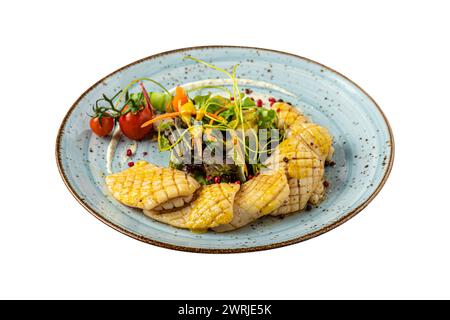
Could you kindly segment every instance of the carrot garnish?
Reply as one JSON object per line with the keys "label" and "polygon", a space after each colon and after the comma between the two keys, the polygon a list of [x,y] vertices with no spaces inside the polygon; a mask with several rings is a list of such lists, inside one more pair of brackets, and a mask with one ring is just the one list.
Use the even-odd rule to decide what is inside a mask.
{"label": "carrot garnish", "polygon": [[176,112],[166,113],[158,116],[146,122],[141,125],[141,128],[148,126],[153,123],[157,121],[164,120],[162,119],[174,118],[181,115],[190,114],[195,115],[195,111],[193,112]]}
{"label": "carrot garnish", "polygon": [[173,97],[172,104],[174,111],[179,111],[179,107],[184,104],[187,103],[189,99],[188,98],[186,91],[181,87],[177,86],[175,92],[175,96]]}
{"label": "carrot garnish", "polygon": [[221,117],[217,115],[223,111],[227,110],[228,108],[221,107],[220,109],[219,109],[213,114],[206,112],[206,113],[209,117],[214,118],[214,119],[212,119],[211,119],[209,124],[212,125],[214,121],[215,118],[217,120],[222,121],[226,120],[222,117]]}
{"label": "carrot garnish", "polygon": [[181,115],[181,112],[173,112],[171,113],[166,113],[158,116],[146,122],[141,125],[141,128],[148,126],[157,121],[164,119],[177,117],[177,116]]}

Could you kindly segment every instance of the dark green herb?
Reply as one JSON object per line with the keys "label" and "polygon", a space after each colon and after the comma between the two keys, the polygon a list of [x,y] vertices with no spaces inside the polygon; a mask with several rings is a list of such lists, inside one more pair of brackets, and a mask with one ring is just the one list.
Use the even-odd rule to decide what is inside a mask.
{"label": "dark green herb", "polygon": [[276,121],[277,119],[277,115],[275,111],[271,109],[259,108],[257,109],[258,121],[258,127],[261,129],[268,129],[275,128]]}

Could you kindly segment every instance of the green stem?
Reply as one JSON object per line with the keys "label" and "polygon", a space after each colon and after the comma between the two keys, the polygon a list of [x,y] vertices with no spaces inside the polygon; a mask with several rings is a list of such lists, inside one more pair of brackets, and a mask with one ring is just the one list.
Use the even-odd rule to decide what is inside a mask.
{"label": "green stem", "polygon": [[208,85],[204,85],[206,86],[201,86],[197,87],[187,90],[187,92],[192,92],[204,89],[216,89],[227,92],[231,97],[232,93],[225,87],[221,86]]}
{"label": "green stem", "polygon": [[124,95],[132,86],[140,81],[148,81],[153,83],[157,85],[164,90],[167,94],[171,95],[169,91],[160,83],[154,80],[149,78],[143,77],[144,78],[139,78],[131,81],[123,90],[118,99],[115,105],[116,110],[117,109]]}

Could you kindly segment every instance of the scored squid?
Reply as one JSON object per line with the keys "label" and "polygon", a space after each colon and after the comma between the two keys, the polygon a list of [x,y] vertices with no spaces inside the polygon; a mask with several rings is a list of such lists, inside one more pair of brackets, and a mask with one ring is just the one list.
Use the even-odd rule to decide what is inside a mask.
{"label": "scored squid", "polygon": [[287,129],[294,123],[301,122],[305,123],[309,122],[309,119],[298,111],[296,108],[289,104],[284,102],[275,102],[271,107],[271,109],[275,110],[277,114],[278,118],[278,123],[277,125],[278,129]]}
{"label": "scored squid", "polygon": [[277,112],[278,118],[278,129],[284,129],[286,138],[295,137],[303,140],[321,159],[330,161],[334,151],[332,144],[333,143],[333,139],[329,132],[326,128],[314,123],[311,123],[307,117],[302,114],[294,107],[286,103],[283,102],[279,103],[274,103],[271,108]]}
{"label": "scored squid", "polygon": [[334,150],[332,145],[333,139],[329,132],[326,128],[313,123],[294,122],[285,133],[287,138],[291,137],[298,138],[302,139],[304,143],[310,147],[319,157],[322,160],[326,160],[331,161]]}
{"label": "scored squid", "polygon": [[152,210],[144,210],[144,214],[158,221],[180,228],[184,228],[199,232],[203,232],[210,228],[216,227],[220,225],[229,223],[233,218],[233,205],[235,196],[241,186],[233,183],[220,183],[203,186],[194,200],[187,206],[181,209],[174,211],[159,212]]}
{"label": "scored squid", "polygon": [[320,186],[323,186],[324,162],[300,139],[291,137],[284,140],[277,148],[272,155],[268,158],[264,164],[268,169],[273,170],[283,168],[288,178],[288,183],[290,191],[288,199],[277,209],[270,215],[275,215],[286,214],[304,209],[313,196],[316,203],[320,200],[321,194],[319,196]]}
{"label": "scored squid", "polygon": [[106,176],[106,184],[113,197],[124,204],[133,207],[150,210],[156,210],[171,209],[184,206],[191,201],[194,193],[201,185],[192,177],[182,171],[171,168],[162,168],[143,161],[139,161],[132,167],[118,173],[113,174]]}
{"label": "scored squid", "polygon": [[290,193],[285,171],[281,169],[277,171],[263,173],[243,184],[236,196],[233,208],[234,214],[233,219],[227,224],[223,224],[213,229],[215,232],[223,232],[237,229],[250,223],[261,217],[266,215],[274,211],[280,207],[288,197]]}

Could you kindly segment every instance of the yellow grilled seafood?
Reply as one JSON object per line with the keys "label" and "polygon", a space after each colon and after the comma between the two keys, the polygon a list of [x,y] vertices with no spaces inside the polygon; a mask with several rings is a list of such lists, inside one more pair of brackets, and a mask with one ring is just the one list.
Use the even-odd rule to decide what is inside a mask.
{"label": "yellow grilled seafood", "polygon": [[221,183],[203,186],[196,198],[187,207],[170,212],[160,212],[149,210],[144,210],[144,214],[156,220],[176,227],[189,229],[200,232],[205,231],[210,228],[216,227],[220,225],[229,223],[233,218],[233,205],[235,196],[241,186],[233,183]]}
{"label": "yellow grilled seafood", "polygon": [[144,210],[144,214],[156,220],[176,227],[189,229],[198,232],[203,232],[209,229],[219,232],[231,231],[244,226],[268,214],[276,216],[303,210],[309,204],[318,205],[325,195],[323,182],[325,161],[330,160],[333,153],[333,139],[327,129],[311,122],[294,107],[285,103],[273,103],[272,108],[276,110],[278,115],[277,127],[284,130],[285,138],[263,164],[262,173],[241,185],[233,183],[219,183],[202,186],[189,174],[173,168],[162,168],[143,161],[137,162],[133,167],[106,177],[106,184],[114,198],[126,205]]}
{"label": "yellow grilled seafood", "polygon": [[[304,141],[295,137],[291,137],[284,140],[267,160],[264,164],[268,169],[273,170],[284,168],[288,178],[288,183],[290,191],[288,198],[278,209],[271,213],[273,215],[286,214],[304,209],[318,188],[323,185],[324,163],[304,142]],[[317,202],[320,200],[316,198]]]}
{"label": "yellow grilled seafood", "polygon": [[332,146],[333,141],[332,137],[327,129],[323,127],[313,123],[307,123],[296,121],[290,126],[286,132],[286,137],[296,137],[301,139],[323,160],[331,160],[332,155],[334,150]]}
{"label": "yellow grilled seafood", "polygon": [[233,219],[227,224],[223,224],[215,228],[214,231],[221,232],[233,230],[246,225],[261,217],[270,213],[279,208],[289,196],[289,188],[284,170],[282,169],[276,171],[263,173],[243,184],[236,196],[233,209],[234,213]]}
{"label": "yellow grilled seafood", "polygon": [[275,102],[271,107],[271,109],[275,110],[277,114],[278,118],[278,122],[277,126],[280,130],[284,129],[288,129],[291,125],[297,122],[305,122],[303,123],[309,122],[309,119],[298,111],[296,108],[291,105],[284,102]]}
{"label": "yellow grilled seafood", "polygon": [[277,112],[278,118],[278,129],[284,129],[286,138],[297,137],[303,139],[306,144],[323,160],[331,160],[332,155],[334,150],[332,146],[333,139],[328,130],[321,126],[310,122],[309,119],[300,112],[293,106],[283,102],[275,103],[270,107]]}
{"label": "yellow grilled seafood", "polygon": [[182,171],[171,168],[161,168],[143,161],[139,161],[132,167],[118,173],[113,174],[106,176],[106,184],[113,197],[124,204],[133,207],[150,210],[155,210],[172,209],[175,207],[181,207],[190,202],[194,193],[200,186],[200,185],[194,178]]}

